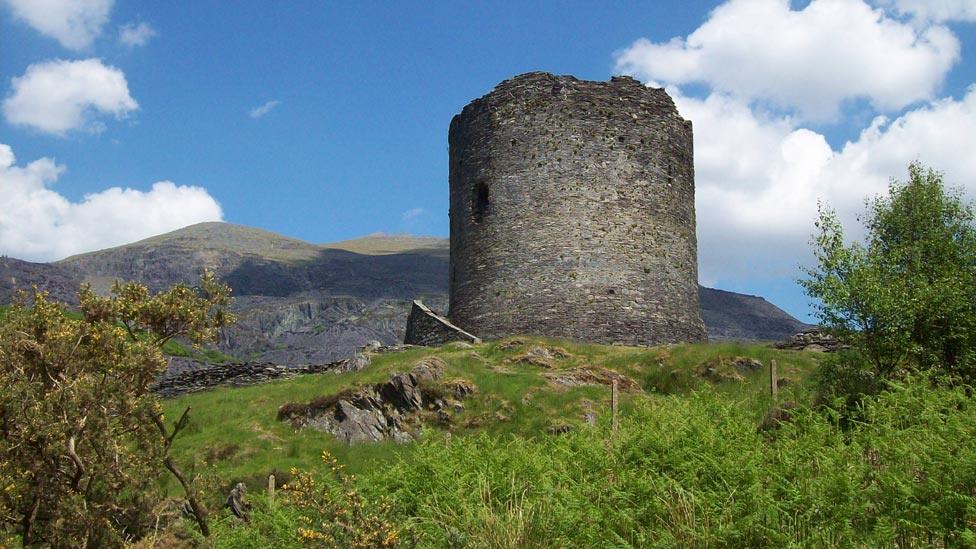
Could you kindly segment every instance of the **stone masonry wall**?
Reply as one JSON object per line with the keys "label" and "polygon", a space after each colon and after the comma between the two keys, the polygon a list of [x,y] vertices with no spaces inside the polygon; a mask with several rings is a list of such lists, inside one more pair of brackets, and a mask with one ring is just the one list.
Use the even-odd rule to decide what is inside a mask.
{"label": "stone masonry wall", "polygon": [[408,345],[433,346],[442,345],[450,341],[464,341],[470,343],[481,343],[479,338],[461,329],[435,313],[420,301],[416,299],[412,305],[411,311],[408,318],[404,341]]}
{"label": "stone masonry wall", "polygon": [[534,334],[605,343],[650,344],[704,340],[706,336],[698,303],[692,136],[691,123],[681,118],[665,90],[648,88],[630,77],[614,77],[610,82],[594,82],[543,73],[528,73],[502,82],[492,92],[466,106],[450,125],[450,320],[486,340],[514,334]]}

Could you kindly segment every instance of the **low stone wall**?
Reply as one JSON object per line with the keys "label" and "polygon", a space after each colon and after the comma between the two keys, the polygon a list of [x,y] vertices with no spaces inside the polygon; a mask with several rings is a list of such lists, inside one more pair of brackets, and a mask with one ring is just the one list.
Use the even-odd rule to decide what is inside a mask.
{"label": "low stone wall", "polygon": [[819,328],[815,328],[807,331],[800,332],[783,341],[776,343],[775,347],[781,349],[813,351],[818,352],[834,352],[849,348],[849,346],[844,344],[834,336]]}
{"label": "low stone wall", "polygon": [[252,385],[296,376],[329,372],[338,373],[362,370],[370,364],[371,355],[404,350],[408,346],[384,346],[376,341],[372,341],[351,357],[330,363],[297,365],[281,365],[268,362],[212,364],[197,360],[175,357],[171,358],[168,371],[157,379],[151,390],[156,394],[163,397],[173,397],[188,393],[207,390],[221,386],[235,387]]}
{"label": "low stone wall", "polygon": [[297,366],[286,366],[269,363],[244,363],[210,364],[199,362],[197,369],[186,369],[179,373],[161,378],[150,390],[162,397],[175,397],[183,394],[207,390],[220,386],[245,386],[302,375],[322,373],[332,371],[341,371],[352,359],[345,359],[337,362]]}

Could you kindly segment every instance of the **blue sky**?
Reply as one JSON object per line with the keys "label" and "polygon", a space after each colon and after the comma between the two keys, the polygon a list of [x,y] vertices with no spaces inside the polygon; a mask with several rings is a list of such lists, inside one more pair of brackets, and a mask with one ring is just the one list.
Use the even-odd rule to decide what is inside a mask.
{"label": "blue sky", "polygon": [[763,295],[796,315],[807,317],[807,300],[793,282],[799,264],[809,261],[806,243],[817,198],[833,204],[851,225],[865,195],[881,191],[889,176],[902,177],[906,162],[918,158],[945,172],[950,183],[976,191],[976,164],[969,151],[976,133],[976,93],[966,93],[976,79],[975,0],[854,0],[613,3],[596,2],[410,3],[232,2],[134,2],[103,0],[0,0],[0,93],[4,99],[0,144],[0,253],[39,261],[131,241],[204,219],[223,219],[315,242],[332,242],[379,231],[447,236],[447,131],[451,116],[502,80],[525,71],[541,70],[601,81],[621,72],[669,88],[683,115],[695,122],[701,278],[708,285]]}

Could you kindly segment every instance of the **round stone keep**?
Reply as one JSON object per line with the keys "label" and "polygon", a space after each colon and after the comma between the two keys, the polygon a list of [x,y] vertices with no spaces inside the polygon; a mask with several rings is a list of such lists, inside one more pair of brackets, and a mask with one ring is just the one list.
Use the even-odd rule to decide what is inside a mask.
{"label": "round stone keep", "polygon": [[488,94],[468,104],[451,122],[449,137],[450,157],[450,320],[464,329],[488,340],[522,333],[594,342],[645,345],[706,340],[698,302],[692,129],[664,90],[646,87],[630,77],[614,77],[608,82],[582,81],[570,76],[530,73],[504,81]]}

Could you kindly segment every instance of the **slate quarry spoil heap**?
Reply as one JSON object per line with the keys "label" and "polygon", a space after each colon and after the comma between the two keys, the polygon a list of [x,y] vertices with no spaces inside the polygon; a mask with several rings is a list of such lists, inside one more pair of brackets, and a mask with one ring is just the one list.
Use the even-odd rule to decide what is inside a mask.
{"label": "slate quarry spoil heap", "polygon": [[493,91],[467,105],[450,124],[450,282],[448,319],[459,327],[482,338],[493,339],[516,334],[533,334],[592,342],[645,345],[706,340],[698,301],[692,129],[663,89],[648,88],[630,77],[614,77],[608,82],[581,81],[573,77],[534,72],[501,82]]}

